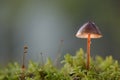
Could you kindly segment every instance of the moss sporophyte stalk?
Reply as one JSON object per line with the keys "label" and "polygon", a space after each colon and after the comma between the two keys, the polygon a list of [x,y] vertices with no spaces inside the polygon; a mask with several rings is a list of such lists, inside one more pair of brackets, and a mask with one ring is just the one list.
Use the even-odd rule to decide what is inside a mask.
{"label": "moss sporophyte stalk", "polygon": [[22,63],[22,70],[24,71],[26,67],[25,66],[25,60],[28,49],[28,47],[26,43],[24,46],[24,50]]}

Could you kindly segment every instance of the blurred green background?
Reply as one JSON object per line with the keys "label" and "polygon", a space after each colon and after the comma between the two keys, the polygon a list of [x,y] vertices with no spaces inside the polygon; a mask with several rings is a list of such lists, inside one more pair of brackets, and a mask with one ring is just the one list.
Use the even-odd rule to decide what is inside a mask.
{"label": "blurred green background", "polygon": [[[43,53],[43,57],[44,59],[48,56],[52,58],[54,61],[57,56],[58,51],[62,55],[67,54],[65,53],[70,53],[74,55],[76,51],[80,48],[83,48],[86,52],[86,39],[79,39],[75,37],[75,35],[79,28],[86,22],[90,20],[94,21],[96,24],[100,29],[103,35],[103,37],[99,39],[93,39],[92,41],[91,50],[91,54],[92,56],[99,55],[104,56],[111,55],[116,59],[120,60],[120,51],[119,53],[120,44],[120,0],[0,0],[0,65],[5,65],[9,62],[17,61],[17,62],[21,63],[21,61],[23,53],[23,47],[25,43],[27,44],[29,48],[27,58],[27,60],[32,59],[30,60],[37,61],[41,61],[41,57],[40,55],[41,51]],[[61,47],[60,40],[64,40],[64,41]]]}

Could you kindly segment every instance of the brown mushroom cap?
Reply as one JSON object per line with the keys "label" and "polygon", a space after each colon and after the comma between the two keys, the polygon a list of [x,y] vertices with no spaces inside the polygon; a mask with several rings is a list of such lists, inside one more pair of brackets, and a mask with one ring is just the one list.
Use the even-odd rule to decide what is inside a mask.
{"label": "brown mushroom cap", "polygon": [[102,37],[102,35],[99,29],[95,24],[96,23],[90,21],[86,23],[78,30],[78,31],[76,35],[76,37],[81,38],[88,38],[88,34],[90,34],[90,38],[98,38]]}

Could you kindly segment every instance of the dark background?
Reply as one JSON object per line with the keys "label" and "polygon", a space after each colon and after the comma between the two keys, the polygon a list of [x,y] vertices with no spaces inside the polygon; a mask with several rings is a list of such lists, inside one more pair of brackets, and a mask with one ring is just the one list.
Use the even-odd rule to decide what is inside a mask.
{"label": "dark background", "polygon": [[[9,63],[7,62],[12,62],[16,61],[20,63],[22,58],[23,52],[23,48],[24,44],[27,44],[29,48],[28,50],[27,59],[28,60],[30,59],[34,61],[41,61],[41,57],[40,54],[42,51],[44,60],[48,56],[52,58],[54,61],[56,57],[58,52],[60,52],[62,56],[63,55],[67,53],[74,55],[77,50],[79,50],[79,48],[83,48],[86,53],[86,39],[79,39],[75,37],[75,35],[79,28],[86,22],[90,20],[94,21],[96,24],[100,29],[103,35],[103,37],[99,39],[94,39],[92,40],[91,51],[91,55],[93,56],[97,55],[106,56],[111,55],[116,59],[120,60],[120,52],[119,54],[120,48],[120,1],[118,0],[0,0],[0,65],[5,65]],[[60,42],[62,40],[64,40],[60,50]]]}

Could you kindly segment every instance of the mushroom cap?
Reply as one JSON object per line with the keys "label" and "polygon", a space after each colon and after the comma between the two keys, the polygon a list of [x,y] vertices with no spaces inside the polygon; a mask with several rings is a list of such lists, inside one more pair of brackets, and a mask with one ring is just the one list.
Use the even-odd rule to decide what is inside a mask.
{"label": "mushroom cap", "polygon": [[102,35],[99,29],[95,24],[94,22],[89,21],[83,25],[78,31],[76,35],[77,38],[88,38],[88,34],[90,34],[90,38],[98,38],[102,37]]}

